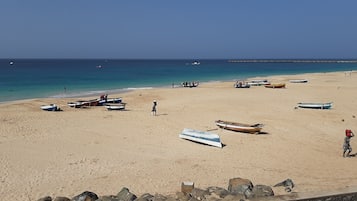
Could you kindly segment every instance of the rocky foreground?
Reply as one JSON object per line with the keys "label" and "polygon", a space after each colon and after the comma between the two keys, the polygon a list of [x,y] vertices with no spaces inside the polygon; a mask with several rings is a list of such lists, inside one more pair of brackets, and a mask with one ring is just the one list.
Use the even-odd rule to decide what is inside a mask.
{"label": "rocky foreground", "polygon": [[[86,191],[72,198],[64,197],[58,197],[54,198],[47,196],[39,199],[36,201],[135,201],[189,201],[187,200],[193,201],[197,200],[202,201],[242,201],[247,199],[270,196],[274,196],[274,193],[271,187],[266,185],[254,185],[250,180],[241,178],[234,178],[229,180],[228,189],[213,186],[206,189],[195,188],[193,182],[182,182],[181,191],[173,195],[167,195],[167,196],[159,194],[152,195],[147,192],[139,197],[129,191],[129,189],[125,187],[116,195],[109,195],[99,196],[93,192]],[[285,191],[290,192],[294,185],[292,180],[288,179],[275,185],[274,187],[281,187],[285,188]]]}

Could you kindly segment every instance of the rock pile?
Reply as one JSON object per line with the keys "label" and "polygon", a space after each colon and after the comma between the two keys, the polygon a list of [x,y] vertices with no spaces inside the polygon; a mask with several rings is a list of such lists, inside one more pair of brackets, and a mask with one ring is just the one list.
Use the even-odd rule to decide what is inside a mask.
{"label": "rock pile", "polygon": [[274,192],[270,186],[262,185],[254,185],[250,180],[242,178],[233,178],[229,180],[228,190],[220,187],[209,187],[206,189],[202,189],[194,187],[194,182],[183,182],[181,188],[181,192],[177,192],[176,194],[170,195],[164,196],[166,195],[157,194],[153,195],[146,193],[138,197],[129,191],[129,189],[125,187],[116,195],[100,196],[92,192],[86,191],[72,198],[63,197],[59,197],[53,198],[49,196],[44,197],[37,200],[38,201],[135,201],[203,201],[243,201],[247,199],[253,198],[270,196],[274,196]]}

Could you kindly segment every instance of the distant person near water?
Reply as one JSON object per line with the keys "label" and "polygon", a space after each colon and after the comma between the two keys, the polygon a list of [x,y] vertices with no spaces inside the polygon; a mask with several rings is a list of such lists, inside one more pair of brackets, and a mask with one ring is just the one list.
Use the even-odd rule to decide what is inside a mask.
{"label": "distant person near water", "polygon": [[152,114],[154,116],[156,116],[157,108],[156,110],[157,102],[156,100],[153,101]]}
{"label": "distant person near water", "polygon": [[[354,138],[354,135],[352,131],[348,129],[347,128],[345,132],[346,136],[344,139],[343,150],[343,157],[351,157],[350,153],[352,152],[352,147],[350,145],[350,141],[353,136]],[[347,154],[348,155],[345,155],[346,151],[348,151]]]}

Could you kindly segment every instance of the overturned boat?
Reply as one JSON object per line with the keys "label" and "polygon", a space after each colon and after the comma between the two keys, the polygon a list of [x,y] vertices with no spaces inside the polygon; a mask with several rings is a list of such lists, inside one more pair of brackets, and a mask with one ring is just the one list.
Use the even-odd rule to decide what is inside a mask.
{"label": "overturned boat", "polygon": [[222,144],[219,135],[210,132],[200,131],[192,129],[185,128],[179,136],[180,138],[185,139],[196,142],[213,146],[222,148]]}

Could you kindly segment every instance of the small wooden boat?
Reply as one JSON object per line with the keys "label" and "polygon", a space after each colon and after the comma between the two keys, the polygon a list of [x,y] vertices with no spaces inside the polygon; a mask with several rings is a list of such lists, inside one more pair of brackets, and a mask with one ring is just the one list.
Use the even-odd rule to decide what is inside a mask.
{"label": "small wooden boat", "polygon": [[196,142],[222,148],[222,144],[219,135],[210,132],[200,131],[192,129],[185,128],[179,136],[180,138],[185,139]]}
{"label": "small wooden boat", "polygon": [[306,83],[309,81],[305,79],[292,79],[294,80],[289,80],[290,83]]}
{"label": "small wooden boat", "polygon": [[40,107],[42,110],[49,111],[59,111],[60,109],[57,105],[53,104],[49,104],[51,105],[44,105]]}
{"label": "small wooden boat", "polygon": [[248,133],[259,133],[261,130],[263,126],[263,124],[256,124],[250,125],[252,124],[246,124],[234,122],[220,120],[216,120],[218,121],[215,121],[216,125],[221,128],[229,130],[241,132]]}
{"label": "small wooden boat", "polygon": [[123,103],[119,103],[121,104],[112,105],[108,105],[104,106],[108,109],[106,110],[124,110],[125,109],[125,105],[127,104]]}
{"label": "small wooden boat", "polygon": [[302,108],[317,109],[330,109],[332,106],[332,102],[327,102],[329,103],[298,103],[298,107]]}
{"label": "small wooden boat", "polygon": [[285,83],[277,83],[273,84],[268,84],[264,86],[267,88],[285,88]]}

